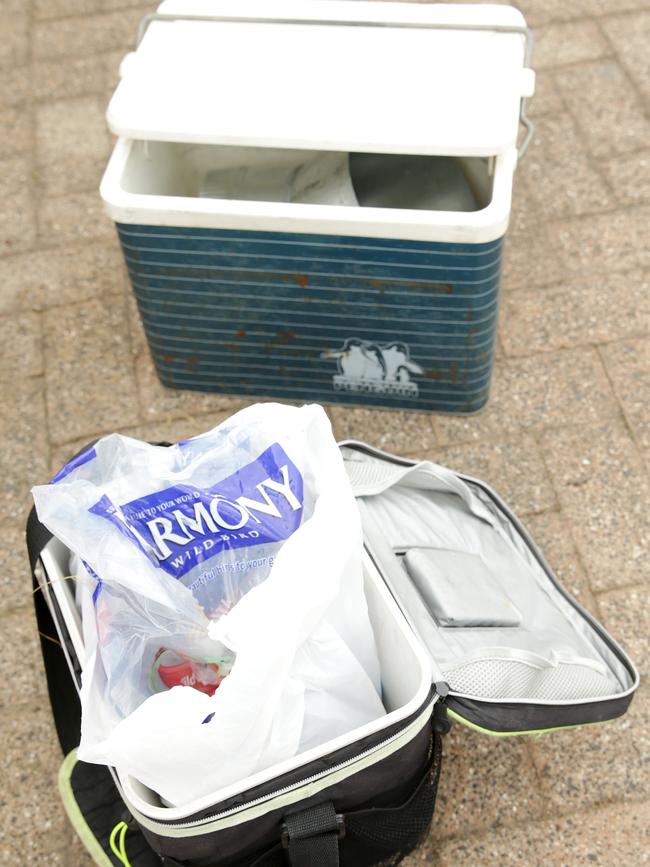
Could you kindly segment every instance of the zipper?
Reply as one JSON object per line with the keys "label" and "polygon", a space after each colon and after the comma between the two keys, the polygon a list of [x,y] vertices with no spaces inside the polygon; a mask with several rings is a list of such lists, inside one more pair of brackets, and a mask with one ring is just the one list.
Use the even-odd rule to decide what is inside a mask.
{"label": "zipper", "polygon": [[[389,756],[411,740],[427,723],[441,698],[436,691],[433,701],[427,704],[423,712],[405,728],[377,745],[338,764],[289,786],[284,787],[271,793],[219,813],[188,822],[163,822],[151,819],[136,809],[125,797],[121,786],[118,782],[118,787],[131,813],[140,825],[155,833],[177,837],[185,836],[181,833],[170,834],[171,830],[182,832],[197,829],[196,834],[208,833],[214,830],[211,825],[264,805],[337,774],[358,764],[369,766]],[[376,761],[368,763],[364,761],[374,756]],[[446,684],[439,684],[443,689]],[[306,795],[300,795],[301,800]],[[444,714],[446,720],[446,707]]]}
{"label": "zipper", "polygon": [[432,718],[432,725],[433,731],[441,737],[446,735],[451,730],[451,721],[449,718],[446,700],[450,690],[449,685],[445,682],[436,682],[434,687],[438,700],[434,703]]}

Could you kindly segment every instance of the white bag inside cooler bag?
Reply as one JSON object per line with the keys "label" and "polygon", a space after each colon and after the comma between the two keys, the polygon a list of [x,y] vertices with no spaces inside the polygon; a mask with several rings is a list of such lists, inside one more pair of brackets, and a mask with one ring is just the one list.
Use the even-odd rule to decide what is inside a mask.
{"label": "white bag inside cooler bag", "polygon": [[[114,435],[97,442],[91,457],[51,484],[33,489],[39,519],[102,580],[96,602],[97,646],[85,648],[80,759],[116,766],[123,774],[132,775],[173,805],[187,803],[382,716],[378,658],[363,591],[361,530],[358,513],[328,419],[321,407],[268,404],[249,407],[205,435],[169,448],[151,446]],[[169,500],[170,491],[192,494],[220,485],[225,477],[239,485],[241,514],[255,511],[263,557],[256,558],[248,540],[238,551],[232,535],[250,527],[232,528],[224,562],[236,564],[248,556],[245,576],[263,562],[262,574],[245,585],[243,597],[225,594],[226,614],[210,622],[199,603],[215,606],[219,596],[207,594],[198,574],[213,555],[192,562],[193,573],[168,574],[151,556],[151,547],[178,560],[177,537],[163,517],[183,499]],[[181,647],[184,640],[203,657],[227,648],[236,655],[233,669],[212,696],[182,685],[148,697],[144,677],[159,645]],[[147,495],[157,505],[146,517],[159,522],[148,536],[140,520]],[[269,478],[246,487],[251,464],[269,467]],[[288,511],[302,511],[302,519],[288,529],[279,512],[281,496]],[[271,519],[280,521],[280,529],[269,530]],[[85,631],[86,640],[93,641],[93,627]]]}
{"label": "white bag inside cooler bag", "polygon": [[[179,806],[174,806],[161,799],[156,791],[145,785],[138,778],[117,769],[120,787],[130,809],[149,819],[170,822],[180,821],[208,809],[242,792],[253,790],[259,786],[312,763],[323,757],[389,729],[425,708],[398,737],[389,739],[394,742],[375,751],[386,750],[388,754],[406,743],[428,724],[433,699],[425,705],[432,690],[431,662],[426,651],[404,618],[376,567],[364,551],[363,560],[364,591],[367,602],[369,618],[375,636],[381,679],[382,710],[379,715],[363,724],[347,729],[331,740],[308,749],[302,749],[294,755],[262,770],[217,787],[208,794]],[[329,774],[334,770],[328,763],[323,771],[324,785]]]}
{"label": "white bag inside cooler bag", "polygon": [[[240,792],[247,791],[342,748],[388,729],[422,711],[398,740],[406,741],[426,725],[431,712],[431,703],[426,701],[431,693],[431,662],[425,649],[408,624],[368,554],[364,551],[362,558],[364,589],[369,618],[375,637],[380,668],[382,700],[385,710],[379,716],[320,745],[299,753],[274,765],[214,790],[210,794],[176,807],[164,803],[156,792],[131,775],[116,769],[120,787],[130,808],[151,819],[173,822],[179,821],[225,800]],[[68,574],[77,574],[77,558],[58,539],[53,538],[43,550],[41,557],[46,580],[45,592],[53,591],[81,667],[87,667],[79,609],[92,601],[94,580],[84,577],[79,581],[64,580]]]}

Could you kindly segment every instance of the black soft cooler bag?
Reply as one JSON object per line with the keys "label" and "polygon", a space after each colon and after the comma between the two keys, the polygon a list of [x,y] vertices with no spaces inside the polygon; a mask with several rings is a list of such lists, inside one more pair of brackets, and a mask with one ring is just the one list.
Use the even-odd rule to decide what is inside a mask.
{"label": "black soft cooler bag", "polygon": [[228,797],[195,804],[186,810],[167,808],[143,785],[108,768],[76,761],[81,712],[79,698],[83,644],[71,581],[60,580],[69,574],[69,551],[40,524],[33,510],[28,519],[27,535],[37,619],[54,718],[65,759],[58,780],[66,812],[98,865],[184,865],[188,867],[271,867],[290,864],[294,867],[395,865],[422,841],[432,819],[441,762],[441,737],[454,719],[492,735],[520,734],[605,721],[625,713],[639,680],[628,657],[599,624],[564,591],[516,517],[486,485],[427,462],[415,463],[352,441],[340,445],[362,516],[365,541],[366,596],[378,646],[387,715],[381,725],[351,734],[348,744],[305,764],[294,763],[293,769]]}

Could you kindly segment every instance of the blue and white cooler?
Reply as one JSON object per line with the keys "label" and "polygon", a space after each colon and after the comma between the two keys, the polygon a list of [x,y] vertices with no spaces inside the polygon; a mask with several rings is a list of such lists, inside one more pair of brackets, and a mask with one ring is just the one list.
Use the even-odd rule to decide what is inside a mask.
{"label": "blue and white cooler", "polygon": [[[488,398],[493,361],[503,243],[509,219],[514,169],[532,130],[523,108],[534,88],[529,31],[516,8],[494,5],[437,5],[336,0],[165,0],[156,13],[144,18],[137,50],[123,60],[119,85],[108,107],[108,124],[118,139],[100,189],[118,233],[160,381],[170,387],[293,400],[460,413],[479,411]],[[518,154],[519,122],[527,128]]]}

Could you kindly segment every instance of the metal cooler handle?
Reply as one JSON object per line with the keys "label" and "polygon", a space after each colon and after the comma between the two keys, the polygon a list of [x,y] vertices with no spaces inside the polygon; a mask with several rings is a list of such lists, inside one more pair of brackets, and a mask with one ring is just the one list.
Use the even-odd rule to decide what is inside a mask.
{"label": "metal cooler handle", "polygon": [[[140,44],[149,25],[155,21],[202,21],[209,22],[220,21],[238,23],[286,24],[328,26],[373,27],[382,27],[402,29],[425,29],[459,31],[480,31],[519,34],[525,36],[524,68],[529,68],[532,59],[533,47],[533,35],[531,29],[526,26],[491,25],[469,24],[421,23],[417,24],[363,21],[352,21],[257,17],[178,15],[167,15],[155,12],[144,15],[139,24],[136,43],[136,50]],[[534,133],[534,125],[526,113],[526,98],[522,97],[520,103],[519,121],[526,131],[522,142],[518,149],[518,160],[525,155]]]}

